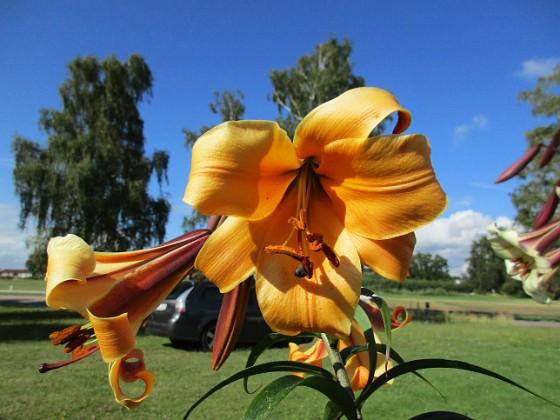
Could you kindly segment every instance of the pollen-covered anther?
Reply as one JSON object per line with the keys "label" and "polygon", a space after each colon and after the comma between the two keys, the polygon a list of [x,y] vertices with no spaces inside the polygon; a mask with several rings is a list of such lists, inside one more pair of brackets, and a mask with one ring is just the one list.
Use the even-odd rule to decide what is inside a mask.
{"label": "pollen-covered anther", "polygon": [[80,334],[81,328],[79,325],[73,325],[62,330],[53,332],[48,336],[54,346],[67,343]]}
{"label": "pollen-covered anther", "polygon": [[322,251],[325,255],[328,260],[336,267],[338,267],[340,263],[339,259],[336,255],[333,249],[325,243],[324,243],[322,234],[317,233],[306,234],[306,239],[309,243],[309,247],[312,251],[317,252]]}
{"label": "pollen-covered anther", "polygon": [[268,254],[280,254],[289,256],[301,262],[305,259],[305,255],[300,251],[294,249],[290,247],[283,245],[269,245],[264,248],[264,252]]}
{"label": "pollen-covered anther", "polygon": [[65,353],[70,353],[77,349],[81,347],[83,347],[83,345],[90,337],[90,335],[85,333],[81,333],[68,342],[65,347],[64,350]]}
{"label": "pollen-covered anther", "polygon": [[304,232],[307,228],[307,220],[306,213],[305,209],[301,208],[299,213],[299,217],[290,217],[287,222],[292,223],[292,224],[296,230]]}

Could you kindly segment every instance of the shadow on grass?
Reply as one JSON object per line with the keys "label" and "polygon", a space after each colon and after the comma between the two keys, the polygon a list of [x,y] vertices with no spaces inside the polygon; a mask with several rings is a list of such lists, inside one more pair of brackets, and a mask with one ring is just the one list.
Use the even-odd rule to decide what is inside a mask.
{"label": "shadow on grass", "polygon": [[84,322],[78,314],[71,312],[55,311],[45,308],[24,308],[14,307],[12,308],[3,308],[0,312],[0,337],[2,337],[2,342],[28,340],[48,340],[48,335],[54,331],[60,330],[74,324],[80,324]]}

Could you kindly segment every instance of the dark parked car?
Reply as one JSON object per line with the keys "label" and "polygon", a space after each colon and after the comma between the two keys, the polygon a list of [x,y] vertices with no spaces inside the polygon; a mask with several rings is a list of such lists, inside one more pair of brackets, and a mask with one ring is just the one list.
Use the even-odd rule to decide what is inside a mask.
{"label": "dark parked car", "polygon": [[[145,330],[149,333],[168,337],[173,344],[178,345],[187,343],[200,345],[203,350],[212,350],[216,324],[221,306],[222,296],[217,287],[208,281],[197,282],[190,280],[185,280],[179,284],[171,294],[166,298],[146,321]],[[253,344],[265,335],[271,332],[264,320],[257,304],[254,287],[251,292],[245,318],[244,325],[238,340],[239,344]]]}

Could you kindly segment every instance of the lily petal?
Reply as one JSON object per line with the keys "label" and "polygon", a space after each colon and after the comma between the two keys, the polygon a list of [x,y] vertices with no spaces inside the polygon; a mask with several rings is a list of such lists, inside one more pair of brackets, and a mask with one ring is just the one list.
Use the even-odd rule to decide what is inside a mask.
{"label": "lily petal", "polygon": [[362,263],[384,277],[396,281],[402,281],[406,279],[416,241],[415,232],[393,238],[384,240],[369,239],[359,235],[351,234],[350,235],[359,253]]}
{"label": "lily petal", "polygon": [[[129,409],[135,409],[151,392],[153,383],[155,379],[155,375],[145,369],[145,364],[143,358],[143,353],[138,349],[134,349],[125,357],[109,364],[109,382],[114,391],[115,401]],[[119,383],[119,379],[129,382],[133,382],[137,380],[142,380],[145,384],[145,390],[140,396],[132,398],[126,397]]]}
{"label": "lily petal", "polygon": [[265,231],[266,225],[230,216],[213,233],[208,239],[196,258],[195,265],[207,278],[219,288],[221,293],[226,293],[232,290],[240,283],[245,280],[254,273],[260,247]]}
{"label": "lily petal", "polygon": [[238,121],[224,123],[210,130],[198,139],[192,150],[191,170],[184,200],[204,214],[211,215],[231,215],[246,218],[251,220],[262,219],[271,213],[279,203],[301,164],[296,155],[293,145],[285,132],[275,122],[259,121]]}
{"label": "lily petal", "polygon": [[[89,245],[77,236],[70,234],[64,237],[55,237],[50,240],[47,249],[49,260],[46,276],[46,302],[48,306],[57,309],[69,309],[80,313],[83,317],[87,317],[85,308],[104,294],[115,283],[115,279],[107,278],[93,284],[88,284],[86,277],[94,271],[96,265],[95,254]],[[75,293],[67,294],[68,287],[75,289]]]}
{"label": "lily petal", "polygon": [[370,87],[363,87],[347,91],[336,98],[317,107],[304,118],[297,128],[294,141],[298,156],[302,159],[313,157],[317,159],[323,147],[334,141],[347,138],[367,138],[376,126],[388,116],[394,112],[398,112],[398,122],[393,132],[401,133],[407,129],[411,121],[411,116],[409,112],[400,106],[395,97],[390,93],[381,89]]}
{"label": "lily petal", "polygon": [[[299,345],[292,342],[289,343],[289,347],[290,351],[288,360],[310,364],[318,367],[322,367],[322,360],[328,356],[328,351],[322,339],[316,338],[313,341]],[[292,374],[302,377],[305,375],[301,372],[292,372]]]}
{"label": "lily petal", "polygon": [[333,142],[325,147],[320,164],[316,171],[325,190],[332,202],[335,212],[349,231],[371,239],[386,239],[407,234],[431,222],[443,212],[447,204],[447,197],[437,180],[430,161],[430,147],[427,139],[420,135],[392,135],[364,140],[349,139]]}
{"label": "lily petal", "polygon": [[[321,331],[336,337],[349,335],[351,323],[359,298],[361,286],[361,267],[357,251],[351,238],[329,206],[329,202],[324,192],[319,187],[311,193],[309,212],[309,230],[324,234],[324,240],[340,258],[340,265],[336,267],[321,253],[311,253],[309,256],[314,265],[312,278],[300,278],[293,275],[298,263],[288,256],[271,254],[261,251],[257,264],[256,288],[258,301],[265,320],[272,330],[288,335],[295,335],[302,331]],[[266,240],[273,244],[284,243],[290,230],[273,224],[267,233]],[[275,213],[276,220],[286,220],[294,213],[295,201],[287,196]],[[295,234],[287,245],[297,248]]]}
{"label": "lily petal", "polygon": [[100,348],[103,360],[107,363],[113,362],[124,357],[134,349],[136,344],[135,333],[131,327],[127,313],[113,317],[101,318],[89,313],[89,318],[95,331],[97,340]]}

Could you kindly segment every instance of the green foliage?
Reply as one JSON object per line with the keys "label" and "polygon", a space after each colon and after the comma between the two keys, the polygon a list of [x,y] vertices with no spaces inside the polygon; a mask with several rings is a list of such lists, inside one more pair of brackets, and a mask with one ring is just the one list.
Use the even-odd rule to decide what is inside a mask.
{"label": "green foliage", "polygon": [[507,273],[504,261],[495,254],[487,237],[482,237],[472,242],[470,254],[467,260],[468,265],[466,278],[467,284],[473,291],[478,293],[501,292],[510,295],[524,295],[521,283],[510,278]]}
{"label": "green foliage", "polygon": [[[214,92],[214,101],[208,104],[212,113],[220,116],[221,122],[232,121],[237,121],[243,118],[245,111],[245,107],[242,102],[244,98],[243,93],[238,90],[233,93],[226,90],[220,92]],[[208,220],[209,216],[203,214],[193,208],[191,215],[183,218],[182,226],[185,232],[201,228],[205,226]],[[191,148],[199,137],[213,127],[204,125],[197,131],[182,129],[185,136],[185,146],[187,150]]]}
{"label": "green foliage", "polygon": [[[511,195],[513,203],[517,210],[516,221],[528,228],[532,227],[536,216],[552,191],[556,181],[560,179],[560,156],[557,152],[552,159],[545,167],[539,168],[539,159],[534,159],[519,175],[523,182],[515,189]],[[554,135],[560,128],[560,64],[551,75],[539,78],[538,83],[534,90],[521,92],[518,98],[533,107],[532,112],[534,116],[543,117],[553,119],[549,124],[539,126],[525,133],[529,146],[537,144],[548,144]]]}
{"label": "green foliage", "polygon": [[[36,224],[36,234],[29,243],[33,250],[27,265],[36,276],[44,272],[46,260],[45,247],[49,237],[73,233],[80,236],[98,250],[126,250],[145,247],[164,238],[170,206],[161,191],[162,183],[167,180],[167,167],[169,158],[167,152],[156,151],[151,158],[145,154],[144,146],[143,125],[137,106],[147,96],[151,95],[152,73],[140,55],[132,55],[123,63],[113,56],[100,62],[94,57],[77,58],[68,65],[70,76],[58,89],[62,100],[62,110],[42,109],[39,125],[49,135],[46,147],[17,135],[13,140],[12,147],[15,157],[14,179],[16,192],[21,204],[20,227],[24,227],[30,219]],[[147,193],[152,174],[155,174],[160,187],[160,196],[154,199]]]}
{"label": "green foliage", "polygon": [[447,260],[439,255],[435,254],[418,252],[414,254],[409,268],[410,278],[412,279],[435,280],[450,280],[451,278]]}
{"label": "green foliage", "polygon": [[340,42],[332,38],[326,42],[316,46],[313,54],[304,55],[298,59],[296,66],[282,70],[274,70],[270,72],[270,79],[274,90],[271,98],[278,108],[279,115],[277,120],[282,128],[286,130],[289,136],[293,138],[295,129],[301,120],[313,109],[321,104],[334,98],[349,89],[364,86],[364,78],[353,74],[353,65],[350,59],[352,47],[348,39]]}

